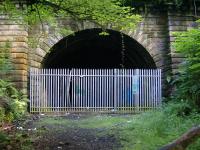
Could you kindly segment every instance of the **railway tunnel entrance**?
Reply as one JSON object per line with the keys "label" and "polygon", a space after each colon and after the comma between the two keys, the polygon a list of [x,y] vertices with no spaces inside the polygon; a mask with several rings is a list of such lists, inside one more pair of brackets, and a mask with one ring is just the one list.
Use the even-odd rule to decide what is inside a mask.
{"label": "railway tunnel entrance", "polygon": [[122,66],[127,69],[129,68],[133,69],[137,68],[144,69],[148,69],[157,68],[153,59],[143,46],[135,40],[128,36],[124,34],[123,35],[119,32],[112,30],[108,30],[109,35],[105,36],[98,35],[102,29],[88,29],[86,30],[80,31],[61,40],[56,44],[54,45],[49,54],[47,54],[42,63],[44,68],[90,68],[95,69],[102,68],[100,69],[107,68],[122,68]]}
{"label": "railway tunnel entrance", "polygon": [[109,35],[105,36],[98,35],[101,33],[101,29],[90,29],[88,30],[81,31],[62,39],[58,43],[54,45],[50,52],[46,56],[43,61],[43,69],[36,69],[31,70],[30,86],[33,92],[31,94],[31,112],[74,111],[85,111],[92,110],[109,111],[113,110],[132,111],[159,107],[161,100],[161,70],[156,70],[156,66],[153,59],[143,46],[133,39],[126,35],[116,31],[108,30]]}

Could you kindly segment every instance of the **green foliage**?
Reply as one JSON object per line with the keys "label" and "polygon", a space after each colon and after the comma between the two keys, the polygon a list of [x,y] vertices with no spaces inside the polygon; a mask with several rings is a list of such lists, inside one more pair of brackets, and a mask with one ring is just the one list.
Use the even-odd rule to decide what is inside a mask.
{"label": "green foliage", "polygon": [[[196,113],[191,114],[187,116],[181,117],[183,116],[177,116],[178,112],[172,111],[170,110],[174,110],[173,106],[178,104],[173,104],[165,106],[162,110],[156,111],[143,113],[142,115],[138,115],[131,120],[130,119],[131,123],[121,130],[121,139],[124,146],[126,150],[139,149],[137,150],[144,149],[153,150],[158,149],[164,145],[169,143],[173,141],[179,137],[181,135],[194,126],[199,124],[200,120],[200,115]],[[197,142],[189,148],[192,150],[197,150],[194,148],[200,146],[200,142]]]}
{"label": "green foliage", "polygon": [[9,42],[6,42],[4,47],[1,48],[0,55],[0,75],[5,75],[5,74],[10,72],[12,69],[13,68],[12,65],[10,53],[10,46]]}
{"label": "green foliage", "polygon": [[11,56],[10,55],[10,43],[8,42],[6,42],[4,47],[1,47],[0,58],[0,124],[4,123],[3,122],[3,121],[10,122],[14,119],[18,119],[25,113],[27,105],[27,99],[25,94],[15,88],[13,84],[9,82],[11,78],[10,77],[11,70],[13,69]]}
{"label": "green foliage", "polygon": [[5,148],[4,145],[7,145],[9,143],[10,139],[5,133],[0,132],[0,148]]}
{"label": "green foliage", "polygon": [[27,105],[27,100],[26,95],[22,93],[22,92],[18,90],[10,83],[4,80],[1,80],[0,78],[0,106],[1,110],[0,121],[1,122],[5,121],[10,122],[14,119],[18,119],[24,115],[26,111]]}
{"label": "green foliage", "polygon": [[12,131],[8,134],[1,132],[0,133],[0,148],[4,150],[10,149],[21,150],[32,150],[34,149],[31,142],[31,138],[30,140],[28,137],[27,131],[20,131],[16,132]]}
{"label": "green foliage", "polygon": [[[37,128],[45,126],[49,126],[61,132],[64,130],[72,128],[93,129],[100,129],[101,133],[97,135],[115,135],[121,143],[121,150],[155,150],[173,141],[179,137],[184,133],[194,126],[199,125],[200,121],[200,115],[194,111],[189,114],[182,114],[182,109],[187,109],[188,105],[187,103],[180,103],[174,102],[176,103],[171,103],[163,105],[162,109],[153,111],[149,111],[141,114],[133,115],[102,115],[82,117],[72,119],[70,116],[68,120],[67,117],[48,117],[42,118],[37,122],[35,124]],[[200,145],[200,140],[198,140],[187,149],[189,150],[196,150]],[[56,127],[60,127],[59,129]]]}
{"label": "green foliage", "polygon": [[0,107],[0,124],[2,124],[5,117],[5,109],[2,107]]}
{"label": "green foliage", "polygon": [[119,1],[125,2],[125,3],[130,5],[130,4],[142,2],[140,3],[144,2],[143,3],[156,5],[163,4],[172,4],[178,6],[178,7],[182,5],[182,3],[183,5],[185,1],[183,0],[121,0]]}
{"label": "green foliage", "polygon": [[[57,19],[60,18],[71,18],[75,20],[81,21],[86,20],[96,24],[103,28],[107,28],[108,25],[111,25],[113,29],[120,30],[127,30],[125,29],[133,30],[138,22],[141,20],[141,16],[132,14],[132,8],[123,6],[119,0],[74,0],[60,1],[56,0],[36,1],[29,3],[26,8],[16,9],[15,5],[10,0],[6,0],[0,7],[0,13],[6,14],[15,18],[21,18],[22,23],[23,21],[27,26],[27,22],[29,28],[36,25],[41,24],[44,30],[44,26],[47,25],[60,31],[64,28],[60,29],[61,27],[58,28],[58,24]],[[71,30],[66,27],[63,27],[68,31]]]}
{"label": "green foliage", "polygon": [[192,105],[193,107],[198,106],[200,107],[200,77],[199,79],[200,73],[200,30],[198,29],[192,29],[185,32],[180,32],[175,34],[177,37],[174,46],[177,52],[181,54],[185,57],[185,60],[182,64],[180,68],[180,73],[178,77],[174,82],[176,89],[174,96],[174,98],[183,101],[185,101]]}

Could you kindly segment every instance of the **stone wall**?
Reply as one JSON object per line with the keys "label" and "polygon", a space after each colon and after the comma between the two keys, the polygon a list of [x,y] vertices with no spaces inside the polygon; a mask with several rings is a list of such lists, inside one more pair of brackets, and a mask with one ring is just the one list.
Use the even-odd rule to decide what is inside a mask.
{"label": "stone wall", "polygon": [[28,37],[28,33],[22,24],[13,20],[12,20],[5,16],[0,16],[0,42],[1,48],[4,48],[4,46],[8,41],[11,48],[10,50],[13,63],[14,70],[12,72],[12,80],[16,85],[19,88],[23,89],[27,89],[27,83],[28,67],[27,69],[28,61],[28,43],[27,45]]}
{"label": "stone wall", "polygon": [[[162,77],[164,85],[167,85],[165,80],[167,75],[171,73],[176,74],[178,66],[183,60],[183,56],[175,52],[172,46],[172,42],[173,42],[175,38],[172,33],[175,31],[184,31],[191,27],[195,20],[193,12],[194,12],[193,5],[189,9],[183,10],[178,10],[172,6],[164,7],[167,9],[160,10],[156,9],[151,6],[149,6],[147,10],[142,9],[140,12],[143,17],[143,21],[139,25],[135,32],[126,32],[126,34],[133,38],[141,44],[150,54],[154,60],[157,67],[162,69]],[[13,81],[18,87],[23,89],[27,89],[28,77],[28,71],[30,67],[41,68],[41,63],[46,55],[52,47],[54,45],[61,39],[66,36],[56,34],[55,31],[57,29],[51,29],[47,26],[45,26],[45,30],[48,36],[41,37],[37,44],[37,47],[35,48],[28,47],[28,40],[32,37],[36,37],[40,36],[41,31],[41,27],[35,27],[34,29],[27,31],[22,24],[16,23],[12,20],[3,16],[0,16],[0,44],[2,45],[7,41],[11,41],[11,55],[13,60],[13,64],[15,68],[12,73],[13,73]],[[87,21],[81,22],[76,21],[69,18],[65,18],[67,19],[60,20],[60,26],[67,26],[75,31],[79,31],[87,29],[96,28],[96,25]],[[163,90],[168,87],[163,86]],[[200,10],[200,8],[196,9]]]}

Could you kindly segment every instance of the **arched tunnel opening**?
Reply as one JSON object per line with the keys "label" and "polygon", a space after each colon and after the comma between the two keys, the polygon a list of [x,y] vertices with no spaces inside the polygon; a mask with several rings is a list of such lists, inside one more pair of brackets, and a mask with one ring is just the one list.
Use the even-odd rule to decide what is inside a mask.
{"label": "arched tunnel opening", "polygon": [[45,57],[42,63],[43,68],[74,68],[97,69],[103,69],[122,68],[122,65],[124,68],[139,69],[152,69],[156,68],[155,62],[151,56],[142,45],[132,38],[124,34],[122,35],[120,32],[112,30],[106,30],[110,34],[105,36],[98,34],[102,32],[102,29],[95,28],[97,29],[89,29],[77,32],[73,35],[68,36],[64,38],[54,45],[49,53]]}
{"label": "arched tunnel opening", "polygon": [[[35,89],[36,95],[43,93],[38,97],[42,99],[42,104],[44,109],[49,108],[51,109],[47,111],[62,111],[80,109],[87,112],[89,108],[93,110],[95,109],[104,110],[121,109],[127,107],[127,110],[131,109],[137,106],[143,107],[149,96],[149,106],[153,105],[152,98],[151,98],[155,92],[149,95],[146,89],[151,89],[151,91],[158,91],[156,86],[158,82],[150,82],[149,78],[143,74],[143,78],[139,78],[138,70],[133,71],[133,69],[154,69],[156,68],[154,60],[145,48],[135,40],[128,36],[119,32],[111,30],[106,31],[110,34],[107,36],[98,35],[103,31],[100,29],[89,29],[83,31],[77,32],[73,35],[64,38],[54,45],[49,53],[45,57],[42,64],[44,69],[40,72],[36,71],[35,73],[42,73],[42,76],[36,78],[38,82],[36,82],[37,86],[33,85],[34,89],[40,87],[39,91]],[[137,96],[138,92],[143,93],[143,96]],[[34,104],[38,107],[38,101]],[[126,70],[119,70],[122,68]],[[140,82],[143,86],[139,85]],[[151,74],[156,71],[154,70]]]}

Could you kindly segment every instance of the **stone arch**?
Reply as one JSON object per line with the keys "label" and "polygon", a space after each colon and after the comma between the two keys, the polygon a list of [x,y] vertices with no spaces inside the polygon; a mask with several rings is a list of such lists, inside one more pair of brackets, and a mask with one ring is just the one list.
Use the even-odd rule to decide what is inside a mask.
{"label": "stone arch", "polygon": [[[54,33],[50,33],[47,39],[42,39],[38,47],[37,47],[33,53],[30,64],[31,67],[41,68],[42,67],[41,64],[43,60],[43,59],[49,51],[49,50],[53,48],[53,46],[57,44],[60,40],[64,39],[67,36],[55,34]],[[139,44],[147,50],[154,60],[156,53],[156,50],[152,51],[152,45],[149,45],[150,42],[151,44],[151,39],[147,39],[147,35],[146,35],[141,32],[142,23],[141,23],[135,32],[131,31],[126,31],[122,33],[127,36],[128,36],[133,39]],[[64,22],[61,23],[64,24],[71,28],[75,33],[81,31],[83,31],[89,29],[95,29],[99,27],[94,24],[86,21],[85,22],[81,22],[67,21],[67,24],[66,22],[62,23]],[[160,66],[156,64],[157,68],[158,67]],[[155,58],[155,62],[157,62],[157,61]],[[108,30],[111,30],[109,27]],[[158,54],[160,52],[158,51],[157,51]],[[160,57],[159,59],[161,60]]]}
{"label": "stone arch", "polygon": [[[100,36],[101,28],[94,28],[92,29],[88,29],[77,32],[73,35],[68,36],[62,39],[51,48],[51,52],[46,55],[43,64],[45,67],[58,68],[68,67],[71,68],[75,67],[85,68],[89,67],[95,64],[101,68],[120,68],[121,62],[122,41],[121,33],[117,31],[111,30],[107,30],[110,35],[108,36]],[[156,68],[154,61],[151,56],[142,45],[135,40],[130,37],[130,36],[123,34],[124,41],[126,49],[125,52],[125,57],[124,68]],[[91,62],[86,63],[87,59],[84,62],[84,58],[89,58]],[[67,63],[60,60],[64,60],[67,59],[72,61]],[[104,57],[104,62],[101,62],[100,57]],[[100,55],[98,56],[94,55],[94,51]],[[72,55],[73,52],[76,51],[76,53]],[[70,60],[73,56],[74,60]],[[105,65],[106,58],[108,59]],[[97,59],[93,59],[94,56]],[[110,61],[112,57],[112,61],[108,62]],[[82,53],[80,57],[80,53]],[[95,61],[99,60],[99,62]],[[76,65],[72,64],[75,63]],[[90,56],[90,58],[87,57]],[[82,63],[79,62],[82,61]]]}

